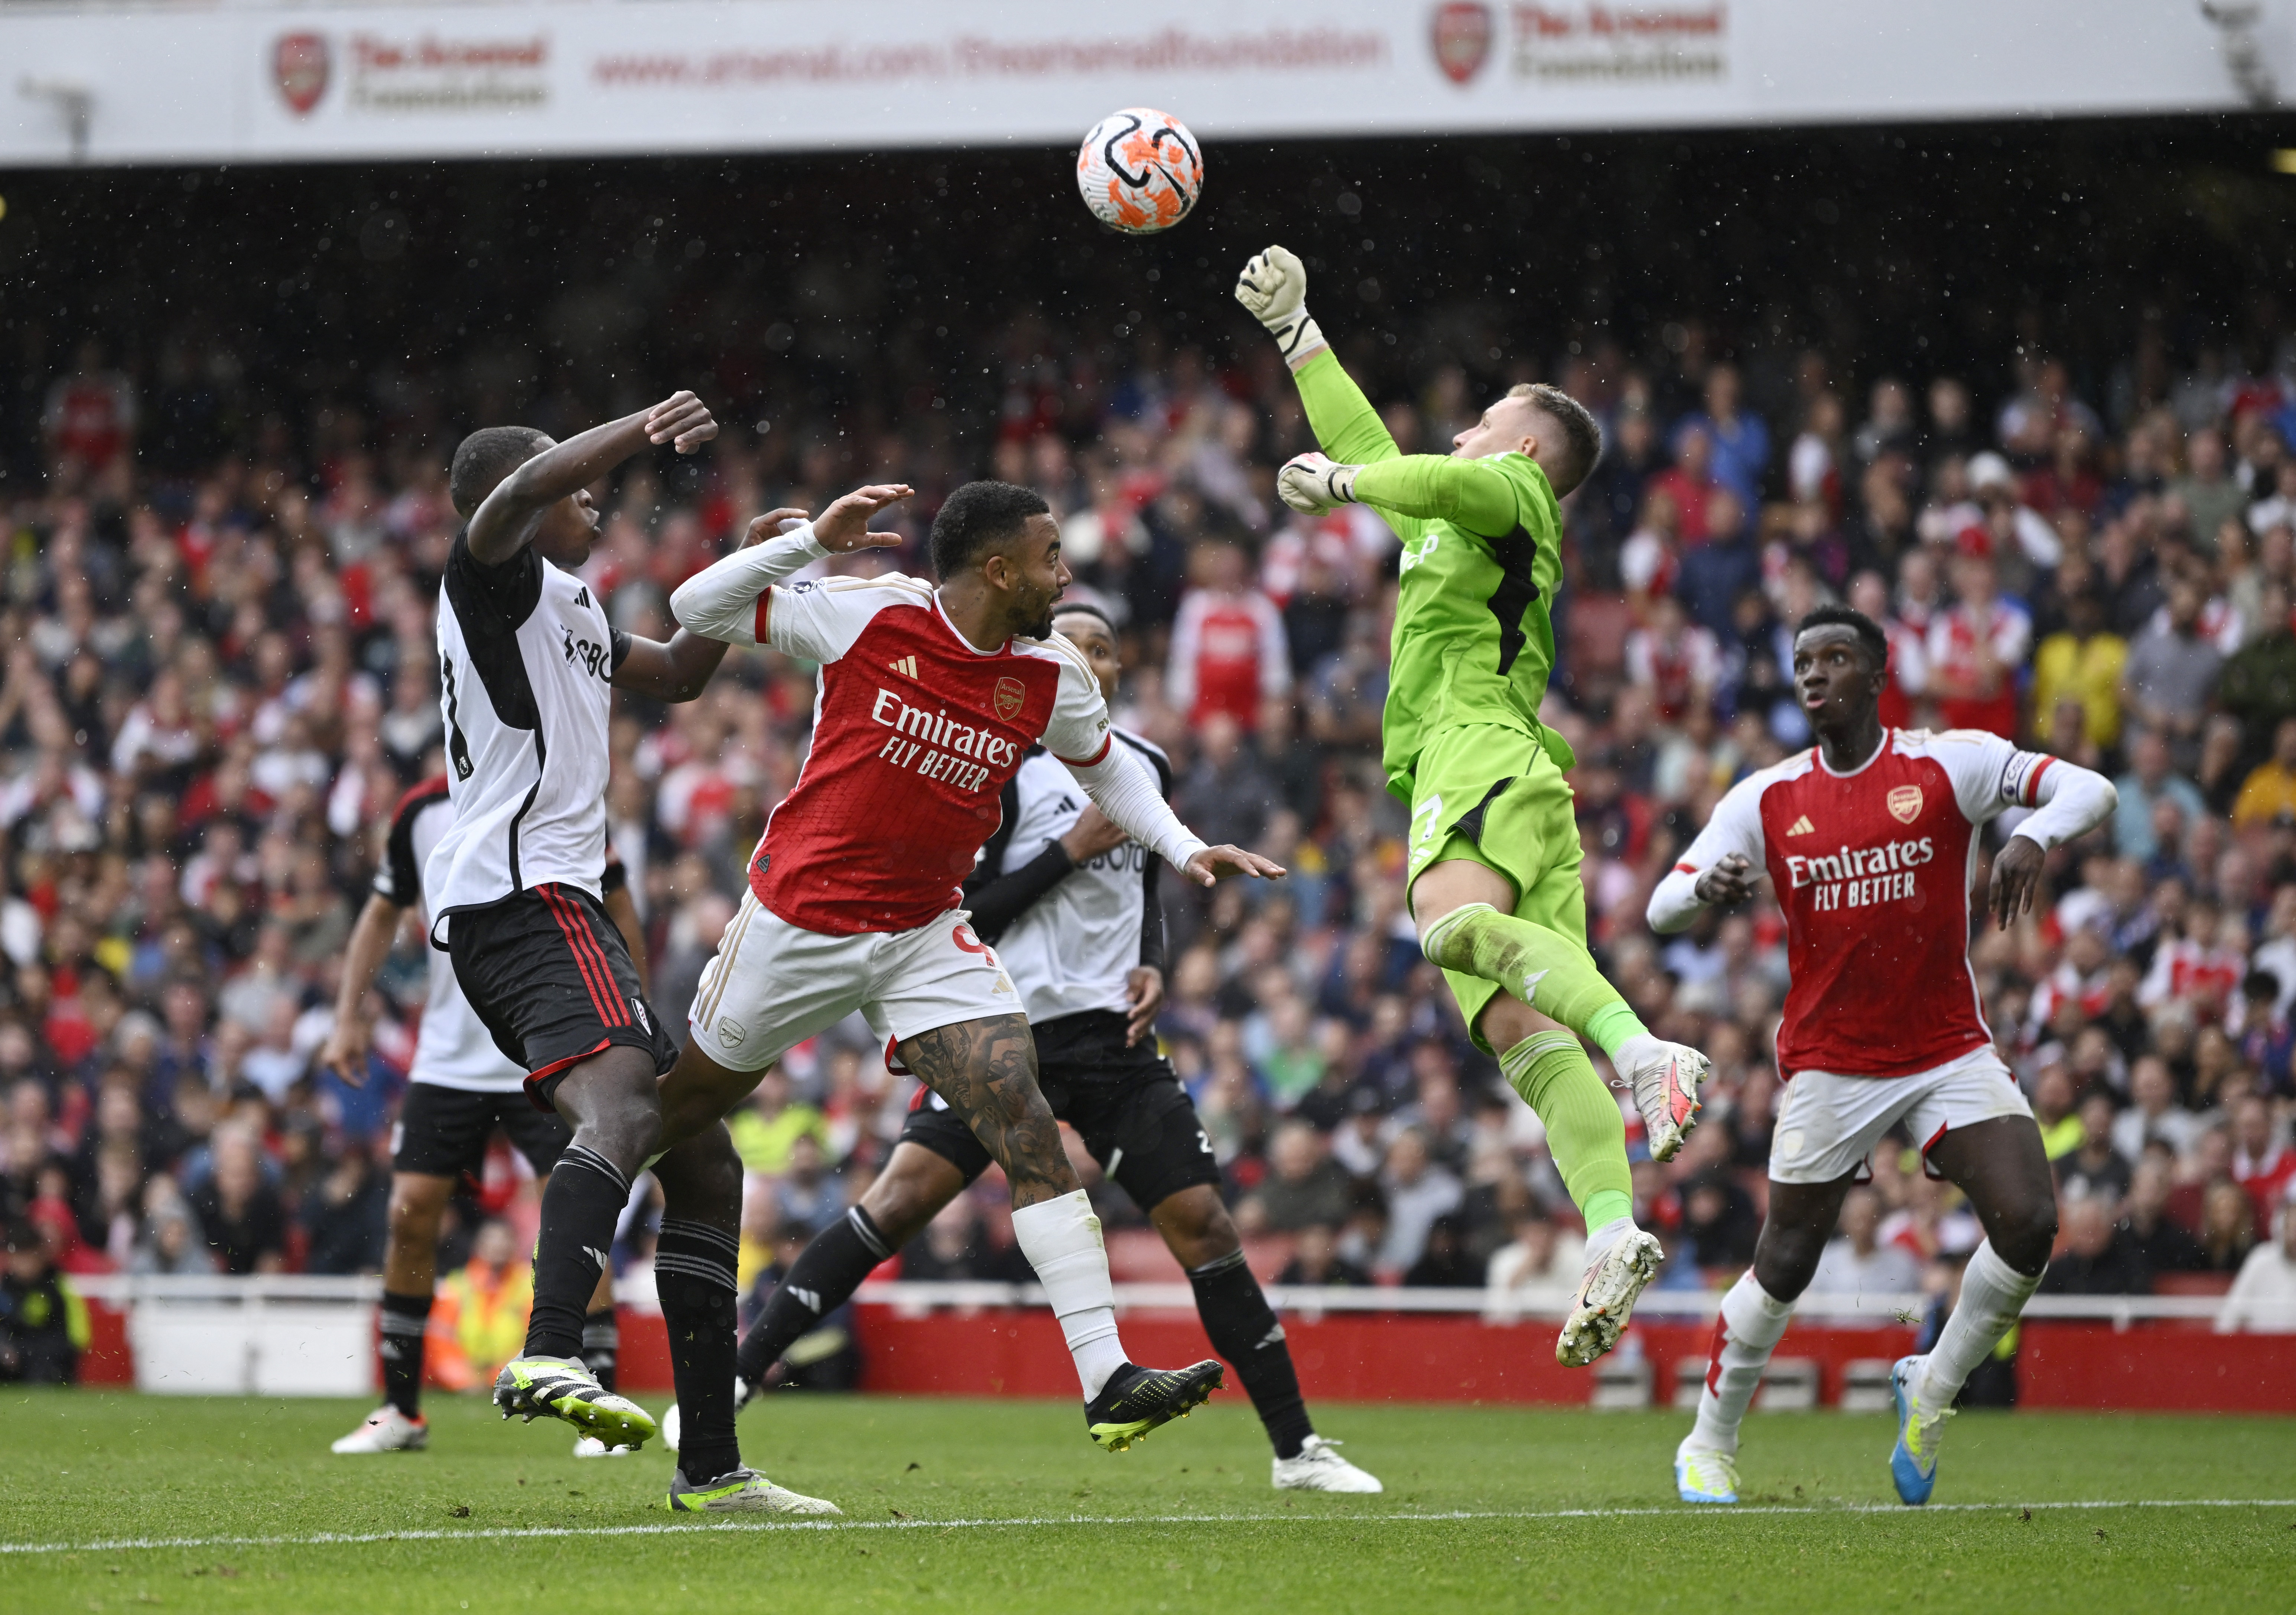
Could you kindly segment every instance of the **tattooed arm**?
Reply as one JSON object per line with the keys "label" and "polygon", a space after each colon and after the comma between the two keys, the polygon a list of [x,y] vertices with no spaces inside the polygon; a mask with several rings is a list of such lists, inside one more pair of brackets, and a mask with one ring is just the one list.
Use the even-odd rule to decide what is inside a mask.
{"label": "tattooed arm", "polygon": [[899,1044],[899,1058],[963,1119],[1007,1176],[1015,1209],[1075,1192],[1080,1185],[1060,1137],[1058,1125],[1039,1089],[1033,1038],[1024,1016],[1016,1014],[982,1018],[938,1028]]}

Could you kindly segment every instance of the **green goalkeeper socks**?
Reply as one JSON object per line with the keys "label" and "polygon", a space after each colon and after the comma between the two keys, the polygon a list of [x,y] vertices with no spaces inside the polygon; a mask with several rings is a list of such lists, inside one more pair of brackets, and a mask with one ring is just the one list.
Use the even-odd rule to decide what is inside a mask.
{"label": "green goalkeeper socks", "polygon": [[1589,1233],[1630,1215],[1631,1185],[1620,1110],[1577,1037],[1562,1031],[1534,1033],[1501,1055],[1501,1071],[1546,1126],[1549,1150],[1570,1194],[1581,1211]]}
{"label": "green goalkeeper socks", "polygon": [[1441,916],[1421,942],[1425,956],[1444,969],[1494,981],[1525,1003],[1598,1045],[1614,1059],[1621,1044],[1648,1030],[1618,991],[1603,979],[1585,947],[1559,931],[1498,912],[1488,904],[1471,903]]}

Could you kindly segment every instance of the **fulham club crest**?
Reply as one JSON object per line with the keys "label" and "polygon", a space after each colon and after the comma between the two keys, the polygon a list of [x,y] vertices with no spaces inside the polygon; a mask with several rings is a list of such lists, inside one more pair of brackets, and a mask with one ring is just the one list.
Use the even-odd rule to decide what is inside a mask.
{"label": "fulham club crest", "polygon": [[1010,721],[1019,714],[1025,701],[1026,693],[1024,685],[1016,678],[1006,676],[998,679],[994,691],[994,706],[1000,719]]}
{"label": "fulham club crest", "polygon": [[281,36],[275,44],[273,62],[275,85],[283,100],[297,115],[308,115],[324,95],[330,78],[330,53],[324,35],[306,32]]}
{"label": "fulham club crest", "polygon": [[1472,0],[1455,0],[1434,8],[1431,21],[1431,42],[1436,61],[1442,72],[1456,85],[1465,86],[1480,70],[1488,53],[1495,28],[1490,6]]}
{"label": "fulham club crest", "polygon": [[1887,795],[1886,803],[1892,815],[1901,823],[1911,824],[1920,816],[1923,804],[1923,791],[1918,785],[1904,785],[1892,789]]}

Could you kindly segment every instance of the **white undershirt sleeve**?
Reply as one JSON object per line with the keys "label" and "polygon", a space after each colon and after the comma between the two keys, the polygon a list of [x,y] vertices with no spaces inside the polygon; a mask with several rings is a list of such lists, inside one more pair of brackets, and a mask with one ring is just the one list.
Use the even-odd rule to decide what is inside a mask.
{"label": "white undershirt sleeve", "polygon": [[1181,823],[1160,792],[1155,775],[1125,746],[1111,746],[1095,764],[1064,763],[1090,799],[1108,818],[1140,843],[1178,868],[1208,844]]}
{"label": "white undershirt sleeve", "polygon": [[2040,757],[2039,767],[2024,780],[2024,798],[2038,808],[2012,834],[2032,840],[2046,851],[2087,833],[2112,816],[2117,806],[2117,789],[2103,775],[2055,758]]}
{"label": "white undershirt sleeve", "polygon": [[1752,866],[1750,874],[1758,880],[1765,869],[1765,846],[1760,817],[1760,795],[1767,782],[1757,775],[1735,785],[1718,804],[1708,824],[1653,892],[1647,909],[1648,923],[1661,935],[1685,930],[1705,906],[1694,889],[1699,877],[1721,859],[1734,853],[1745,857]]}
{"label": "white undershirt sleeve", "polygon": [[1937,737],[1933,756],[1946,767],[1964,812],[1972,824],[1984,824],[2009,808],[2036,808],[2011,833],[2027,837],[2046,851],[2089,832],[2109,817],[2117,805],[2117,790],[2104,776],[2046,753],[2021,750],[2001,737],[1972,732],[1949,732]]}
{"label": "white undershirt sleeve", "polygon": [[787,533],[727,555],[679,586],[670,598],[671,611],[679,624],[692,633],[734,644],[751,645],[758,643],[756,629],[758,600],[769,586],[830,553],[816,538],[809,522]]}

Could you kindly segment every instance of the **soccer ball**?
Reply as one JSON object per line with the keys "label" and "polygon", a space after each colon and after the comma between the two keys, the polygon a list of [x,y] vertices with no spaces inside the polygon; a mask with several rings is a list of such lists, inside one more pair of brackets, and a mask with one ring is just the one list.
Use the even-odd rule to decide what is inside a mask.
{"label": "soccer ball", "polygon": [[1164,231],[1187,216],[1201,195],[1203,168],[1200,146],[1191,133],[1175,118],[1150,108],[1129,108],[1103,118],[1084,138],[1078,158],[1078,184],[1086,204],[1101,221],[1125,234],[1145,234]]}

